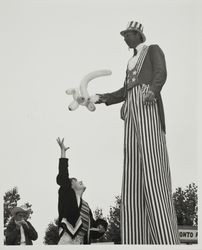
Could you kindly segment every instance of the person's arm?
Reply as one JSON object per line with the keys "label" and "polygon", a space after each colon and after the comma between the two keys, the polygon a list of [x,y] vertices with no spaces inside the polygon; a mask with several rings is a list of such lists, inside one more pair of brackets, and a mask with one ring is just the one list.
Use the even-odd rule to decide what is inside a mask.
{"label": "person's arm", "polygon": [[[91,226],[91,230],[90,237],[93,239],[97,239],[103,236],[106,231],[107,227],[107,222],[102,219],[100,219],[94,220],[91,209],[90,211],[90,216]],[[103,224],[104,221],[105,223],[105,227],[101,224]]]}
{"label": "person's arm", "polygon": [[38,234],[34,228],[31,224],[31,223],[27,221],[23,221],[25,222],[22,222],[22,225],[24,230],[26,234],[29,238],[29,239],[35,241],[33,240],[37,240],[38,236]]}
{"label": "person's arm", "polygon": [[20,232],[20,225],[16,224],[14,221],[11,223],[9,223],[5,231],[6,245],[14,245],[16,240],[19,236]]}
{"label": "person's arm", "polygon": [[89,214],[90,218],[90,222],[91,228],[97,227],[96,226],[96,222],[93,217],[93,215],[91,209],[90,210]]}
{"label": "person's arm", "polygon": [[166,64],[164,54],[160,47],[157,45],[151,45],[149,49],[149,53],[152,66],[152,73],[153,77],[151,83],[149,84],[149,88],[147,92],[143,95],[143,103],[146,104],[151,104],[159,98],[160,92],[166,80],[167,76]]}
{"label": "person's arm", "polygon": [[98,93],[99,99],[96,103],[105,103],[107,106],[110,105],[119,103],[125,100],[125,87],[123,87],[118,90],[114,92],[111,93],[99,94]]}
{"label": "person's arm", "polygon": [[167,77],[167,73],[165,57],[163,52],[159,46],[157,45],[152,45],[151,44],[149,54],[150,52],[150,60],[151,58],[153,76],[152,81],[149,85],[149,90],[150,90],[154,93],[155,97],[158,97],[163,86],[165,82]]}
{"label": "person's arm", "polygon": [[68,163],[68,158],[66,158],[66,152],[69,148],[70,147],[65,147],[64,142],[64,137],[62,140],[59,138],[58,137],[57,141],[60,147],[61,151],[61,158],[59,160],[59,172],[56,178],[56,181],[58,185],[63,186],[68,185],[66,186],[71,186],[70,180],[69,180]]}

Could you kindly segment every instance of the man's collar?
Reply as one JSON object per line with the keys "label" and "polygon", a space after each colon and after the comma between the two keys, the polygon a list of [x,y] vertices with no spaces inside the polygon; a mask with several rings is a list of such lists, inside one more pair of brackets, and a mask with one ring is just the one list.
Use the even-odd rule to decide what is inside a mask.
{"label": "man's collar", "polygon": [[136,48],[137,52],[141,51],[142,47],[143,49],[144,43],[140,43]]}

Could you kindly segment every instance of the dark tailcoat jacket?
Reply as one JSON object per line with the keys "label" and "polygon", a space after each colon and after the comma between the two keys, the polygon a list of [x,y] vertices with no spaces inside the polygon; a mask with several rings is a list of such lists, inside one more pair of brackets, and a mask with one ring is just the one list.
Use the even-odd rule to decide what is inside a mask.
{"label": "dark tailcoat jacket", "polygon": [[[71,181],[69,178],[68,163],[68,159],[66,158],[60,158],[59,161],[59,172],[56,178],[56,182],[60,187],[58,192],[59,196],[58,201],[58,211],[59,215],[58,226],[62,228],[73,238],[78,234],[82,227],[82,222],[80,214],[81,208],[81,203],[79,207],[77,201],[77,200],[75,192],[71,187]],[[89,236],[87,234],[84,238],[84,244],[89,244],[90,242],[90,238],[95,239],[100,237],[105,233],[100,233],[96,234],[90,233]],[[97,227],[97,221],[94,220],[93,217],[91,210],[89,211],[90,227]],[[67,222],[65,225],[62,221],[63,218],[65,218]],[[81,198],[81,202],[82,204],[82,200]]]}
{"label": "dark tailcoat jacket", "polygon": [[[17,228],[14,219],[12,218],[9,223],[5,231],[5,235],[6,241],[5,240],[6,245],[20,245],[21,241],[21,236],[20,229]],[[37,232],[36,231],[32,225],[29,221],[26,221],[27,225],[28,223],[28,229],[27,226],[23,225],[22,226],[24,230],[25,237],[25,241],[26,245],[31,245],[33,244],[32,241],[37,240],[38,236]]]}
{"label": "dark tailcoat jacket", "polygon": [[[114,92],[104,94],[104,98],[108,101],[106,101],[106,105],[109,105],[119,103],[123,101],[125,101],[127,95],[127,91],[131,89],[133,87],[137,85],[141,85],[144,84],[149,85],[149,89],[153,91],[155,95],[157,102],[159,115],[161,123],[162,129],[165,133],[166,128],[165,127],[165,120],[163,104],[161,94],[161,90],[166,80],[167,76],[166,64],[165,59],[164,53],[158,45],[150,45],[138,76],[133,85],[134,86],[127,86],[126,81],[125,79],[124,86],[120,89]],[[128,70],[126,72],[126,77],[127,79]]]}

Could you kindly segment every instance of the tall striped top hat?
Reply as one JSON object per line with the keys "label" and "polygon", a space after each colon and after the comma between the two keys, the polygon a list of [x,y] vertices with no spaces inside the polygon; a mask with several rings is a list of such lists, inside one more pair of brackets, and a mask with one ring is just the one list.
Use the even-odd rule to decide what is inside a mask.
{"label": "tall striped top hat", "polygon": [[140,33],[142,37],[144,43],[146,40],[146,38],[143,32],[143,28],[142,24],[138,22],[130,21],[128,24],[126,29],[120,32],[121,35],[124,36],[125,36],[125,34],[129,31],[136,31]]}

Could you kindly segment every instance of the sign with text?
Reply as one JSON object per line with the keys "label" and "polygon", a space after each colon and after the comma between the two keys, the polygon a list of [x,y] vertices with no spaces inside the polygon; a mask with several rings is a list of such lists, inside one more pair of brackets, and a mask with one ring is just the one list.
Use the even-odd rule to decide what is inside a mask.
{"label": "sign with text", "polygon": [[178,226],[178,229],[180,238],[180,242],[182,243],[193,244],[197,244],[198,242],[198,231],[197,227],[193,226]]}

